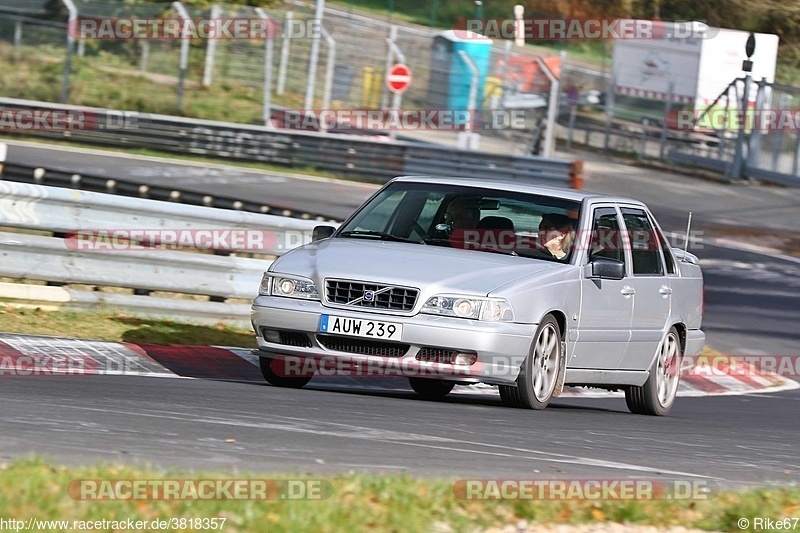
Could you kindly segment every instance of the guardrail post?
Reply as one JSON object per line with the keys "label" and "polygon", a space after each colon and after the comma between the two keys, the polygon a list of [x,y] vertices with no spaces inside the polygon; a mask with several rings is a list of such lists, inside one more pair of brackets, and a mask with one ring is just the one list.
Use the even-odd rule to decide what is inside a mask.
{"label": "guardrail post", "polygon": [[570,188],[577,190],[582,190],[584,183],[584,161],[580,160],[575,160],[570,163],[570,169],[569,173],[570,181]]}
{"label": "guardrail post", "polygon": [[[207,44],[204,68],[203,83],[202,81],[204,87],[208,87],[212,84],[216,50],[219,41],[215,38],[209,38]],[[211,6],[210,15],[210,19],[215,20],[220,19],[221,11],[219,5],[215,4]]]}
{"label": "guardrail post", "polygon": [[2,176],[5,162],[6,161],[7,153],[7,145],[3,143],[0,143],[0,176]]}

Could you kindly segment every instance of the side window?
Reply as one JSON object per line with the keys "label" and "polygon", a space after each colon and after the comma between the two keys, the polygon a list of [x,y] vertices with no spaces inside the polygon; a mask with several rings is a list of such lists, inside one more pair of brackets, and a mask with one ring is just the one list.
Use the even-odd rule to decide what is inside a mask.
{"label": "side window", "polygon": [[643,210],[628,208],[622,208],[622,213],[628,233],[630,243],[634,275],[663,275],[664,271],[662,262],[659,242],[653,227],[646,214]]}
{"label": "side window", "polygon": [[625,256],[621,229],[615,208],[605,207],[595,209],[593,217],[591,240],[589,247],[590,260],[599,257],[604,257],[620,261],[625,262]]}

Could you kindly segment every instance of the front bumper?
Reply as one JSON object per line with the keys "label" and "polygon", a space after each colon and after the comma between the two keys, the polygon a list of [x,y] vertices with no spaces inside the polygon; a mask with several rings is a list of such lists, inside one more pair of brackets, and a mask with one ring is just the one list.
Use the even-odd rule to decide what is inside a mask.
{"label": "front bumper", "polygon": [[[503,322],[489,322],[422,314],[411,316],[347,310],[323,306],[321,302],[259,295],[253,303],[251,317],[259,348],[258,355],[269,358],[315,358],[355,365],[357,373],[366,368],[380,373],[385,368],[388,374],[449,379],[463,383],[514,384],[521,365],[529,352],[537,324],[522,324]],[[389,357],[352,353],[328,349],[318,341],[320,318],[324,314],[371,320],[377,320],[403,324],[402,344],[411,345],[406,354],[399,357]],[[457,365],[418,361],[416,357],[422,347],[477,353],[477,360],[471,365]],[[262,335],[262,328],[305,333],[311,342],[311,347],[299,347],[265,341]],[[344,372],[352,371],[351,366],[338,368]],[[353,339],[364,340],[359,337],[346,337]]]}

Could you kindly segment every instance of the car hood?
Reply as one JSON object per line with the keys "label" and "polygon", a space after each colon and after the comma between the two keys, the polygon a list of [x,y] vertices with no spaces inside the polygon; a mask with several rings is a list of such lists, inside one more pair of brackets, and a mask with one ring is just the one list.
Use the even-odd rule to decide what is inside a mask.
{"label": "car hood", "polygon": [[560,268],[564,266],[546,261],[487,252],[463,250],[429,245],[360,239],[333,238],[310,244],[294,250],[277,259],[269,271],[308,277],[320,285],[325,278],[338,278],[406,286],[418,288],[429,294],[448,292],[484,295],[517,279]]}

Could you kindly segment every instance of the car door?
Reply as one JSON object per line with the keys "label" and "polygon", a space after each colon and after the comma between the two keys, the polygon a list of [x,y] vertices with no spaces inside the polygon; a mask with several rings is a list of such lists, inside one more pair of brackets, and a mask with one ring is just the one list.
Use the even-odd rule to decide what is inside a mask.
{"label": "car door", "polygon": [[629,338],[633,309],[633,288],[627,275],[629,269],[623,243],[622,227],[617,209],[612,205],[594,207],[592,214],[590,238],[586,244],[587,263],[598,257],[605,257],[626,262],[626,277],[621,280],[599,279],[591,277],[591,265],[587,264],[584,268],[581,281],[581,306],[578,318],[577,335],[573,356],[568,363],[571,368],[603,369],[617,369],[624,359]]}
{"label": "car door", "polygon": [[621,365],[621,369],[644,370],[648,369],[663,337],[670,314],[672,299],[672,290],[662,253],[662,247],[655,226],[644,209],[622,206],[621,211],[630,248],[632,272],[632,285],[635,290],[633,301],[633,317],[631,327],[631,340],[624,359]]}

